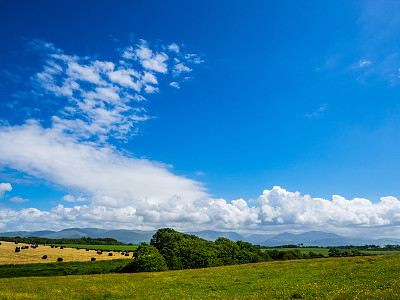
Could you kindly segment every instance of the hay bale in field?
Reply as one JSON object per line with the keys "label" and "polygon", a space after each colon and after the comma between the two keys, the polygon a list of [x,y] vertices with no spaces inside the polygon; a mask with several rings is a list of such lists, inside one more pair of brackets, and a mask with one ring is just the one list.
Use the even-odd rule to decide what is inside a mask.
{"label": "hay bale in field", "polygon": [[96,258],[92,257],[91,260],[92,261],[96,261]]}
{"label": "hay bale in field", "polygon": [[86,251],[89,251],[89,248],[86,248]]}
{"label": "hay bale in field", "polygon": [[17,240],[16,242],[15,240],[15,244],[18,244]]}
{"label": "hay bale in field", "polygon": [[57,257],[57,262],[62,262],[63,260],[63,258],[59,257],[58,259]]}
{"label": "hay bale in field", "polygon": [[125,256],[130,256],[129,253],[126,253]]}
{"label": "hay bale in field", "polygon": [[15,252],[20,252],[20,247],[16,247]]}
{"label": "hay bale in field", "polygon": [[102,254],[102,251],[97,251],[97,254]]}
{"label": "hay bale in field", "polygon": [[47,255],[43,255],[42,258],[43,259],[47,259]]}
{"label": "hay bale in field", "polygon": [[52,249],[53,248],[56,247],[54,245],[50,245]]}
{"label": "hay bale in field", "polygon": [[113,253],[109,253],[108,256],[113,256]]}

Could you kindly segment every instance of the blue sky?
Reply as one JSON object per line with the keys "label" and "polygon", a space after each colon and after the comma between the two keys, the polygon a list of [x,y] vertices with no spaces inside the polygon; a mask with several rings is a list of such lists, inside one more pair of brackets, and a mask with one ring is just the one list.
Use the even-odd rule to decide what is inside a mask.
{"label": "blue sky", "polygon": [[184,230],[201,229],[236,230],[246,232],[297,232],[315,229],[328,229],[341,234],[380,235],[389,229],[396,236],[399,222],[399,132],[400,4],[395,1],[278,1],[204,1],[200,2],[176,1],[56,1],[2,1],[0,8],[0,153],[0,229],[59,229],[72,226],[148,229],[169,226]]}

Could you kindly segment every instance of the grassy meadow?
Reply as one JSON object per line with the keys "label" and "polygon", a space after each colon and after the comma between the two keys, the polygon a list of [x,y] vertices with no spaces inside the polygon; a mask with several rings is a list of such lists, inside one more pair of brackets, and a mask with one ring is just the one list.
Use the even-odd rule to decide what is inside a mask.
{"label": "grassy meadow", "polygon": [[108,299],[263,299],[365,299],[400,299],[400,280],[398,275],[400,270],[400,256],[396,255],[383,256],[316,259],[272,262],[191,270],[158,272],[158,273],[116,274],[86,275],[47,277],[13,278],[0,279],[0,299],[6,299]]}
{"label": "grassy meadow", "polygon": [[[303,254],[307,254],[311,251],[315,253],[316,254],[321,254],[327,257],[328,257],[329,253],[329,248],[320,248],[316,247],[318,248],[274,248],[262,249],[263,251],[268,250],[288,251],[293,250],[298,250]],[[383,255],[396,254],[400,254],[400,251],[382,251],[376,250],[378,251],[372,250],[374,251],[365,250],[363,250],[360,252],[375,255]],[[351,249],[338,249],[341,251],[351,251]]]}
{"label": "grassy meadow", "polygon": [[[64,262],[69,262],[90,261],[93,256],[98,260],[127,259],[132,258],[132,253],[128,256],[124,256],[119,253],[112,252],[114,256],[108,256],[107,251],[102,254],[97,254],[95,250],[91,250],[87,251],[83,249],[78,250],[73,248],[68,248],[60,249],[60,247],[56,248],[52,248],[48,245],[44,246],[40,245],[35,249],[30,247],[27,249],[23,249],[19,252],[15,252],[16,246],[22,247],[25,246],[29,246],[29,244],[20,243],[16,244],[12,242],[1,242],[0,249],[0,265],[9,264],[45,263],[56,262],[59,257],[62,257]],[[42,259],[42,255],[48,255],[47,259]]]}

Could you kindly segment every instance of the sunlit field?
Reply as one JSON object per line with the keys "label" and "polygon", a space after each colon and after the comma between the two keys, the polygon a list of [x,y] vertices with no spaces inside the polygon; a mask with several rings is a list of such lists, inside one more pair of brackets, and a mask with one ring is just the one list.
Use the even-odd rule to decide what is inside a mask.
{"label": "sunlit field", "polygon": [[400,256],[396,255],[384,256],[316,259],[306,260],[271,262],[204,269],[150,273],[89,275],[48,277],[12,278],[0,279],[0,291],[2,299],[59,299],[63,298],[76,299],[206,299],[286,299],[294,298],[315,299],[400,299],[400,283],[398,275],[400,271]]}
{"label": "sunlit field", "polygon": [[108,250],[110,250],[133,251],[139,246],[135,245],[91,245],[73,244],[54,244],[60,246],[64,246],[68,248],[83,248]]}
{"label": "sunlit field", "polygon": [[[263,251],[268,250],[274,250],[283,251],[298,250],[303,254],[307,254],[311,251],[315,253],[316,254],[321,254],[327,257],[328,257],[329,253],[329,248],[320,248],[316,247],[318,248],[274,248],[262,249]],[[374,251],[362,250],[362,253],[365,253],[374,255],[383,255],[396,254],[400,254],[400,251]],[[351,249],[340,249],[338,250],[345,251],[351,251]]]}
{"label": "sunlit field", "polygon": [[[60,247],[56,248],[52,248],[48,245],[44,246],[39,244],[37,248],[20,249],[20,252],[15,252],[16,247],[30,246],[31,245],[22,243],[16,244],[11,242],[1,242],[0,249],[0,265],[9,264],[43,263],[50,262],[56,262],[58,258],[62,258],[64,262],[83,261],[90,261],[93,256],[97,260],[106,260],[126,258],[127,259],[132,258],[132,252],[129,256],[121,255],[121,253],[115,252],[109,252],[113,254],[110,257],[108,252],[104,252],[101,254],[97,254],[96,250],[91,250],[87,251],[83,249],[78,250],[73,248],[68,248],[60,249]],[[47,259],[42,259],[43,255],[47,255]],[[98,248],[102,248],[104,246],[97,246]]]}

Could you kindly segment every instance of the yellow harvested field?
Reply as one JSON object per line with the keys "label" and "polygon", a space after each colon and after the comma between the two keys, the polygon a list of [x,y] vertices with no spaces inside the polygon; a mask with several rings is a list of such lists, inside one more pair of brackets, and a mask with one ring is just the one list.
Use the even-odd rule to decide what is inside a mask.
{"label": "yellow harvested field", "polygon": [[[85,249],[66,248],[62,249],[58,248],[52,248],[46,244],[46,246],[40,245],[36,248],[31,248],[29,244],[20,243],[16,244],[13,242],[5,242],[1,241],[0,250],[0,265],[9,264],[43,263],[57,262],[57,260],[60,256],[64,262],[81,261],[90,261],[93,256],[97,260],[126,259],[132,259],[132,253],[128,256],[121,255],[121,253],[115,252],[109,252],[114,254],[110,257],[107,251],[101,254],[97,254],[97,251],[93,250],[86,251]],[[14,251],[17,246],[22,248],[24,246],[29,246],[29,249],[21,249],[19,253]],[[42,259],[43,255],[47,255],[47,259]]]}

